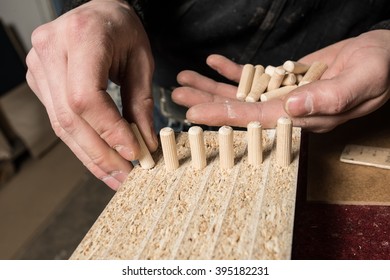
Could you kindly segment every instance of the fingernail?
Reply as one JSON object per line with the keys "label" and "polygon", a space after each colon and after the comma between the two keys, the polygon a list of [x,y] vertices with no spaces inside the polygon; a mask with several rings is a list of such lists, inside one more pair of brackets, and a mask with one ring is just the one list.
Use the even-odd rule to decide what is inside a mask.
{"label": "fingernail", "polygon": [[312,98],[310,94],[300,94],[298,95],[289,97],[287,101],[286,102],[285,108],[287,112],[290,116],[302,116],[309,115],[312,113],[313,109],[313,102]]}
{"label": "fingernail", "polygon": [[135,156],[133,150],[129,148],[122,145],[117,145],[113,147],[121,156],[130,161],[133,160],[135,160]]}

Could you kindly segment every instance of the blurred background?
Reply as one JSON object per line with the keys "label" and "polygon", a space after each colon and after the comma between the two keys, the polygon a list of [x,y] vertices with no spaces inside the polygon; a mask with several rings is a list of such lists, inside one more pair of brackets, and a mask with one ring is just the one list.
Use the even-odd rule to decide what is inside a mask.
{"label": "blurred background", "polygon": [[70,151],[56,136],[53,132],[44,107],[29,88],[25,80],[26,69],[25,58],[31,47],[31,34],[35,28],[57,17],[62,11],[63,0],[1,0],[0,5],[0,147],[0,259],[67,259],[71,254],[113,195],[112,191],[91,175]]}

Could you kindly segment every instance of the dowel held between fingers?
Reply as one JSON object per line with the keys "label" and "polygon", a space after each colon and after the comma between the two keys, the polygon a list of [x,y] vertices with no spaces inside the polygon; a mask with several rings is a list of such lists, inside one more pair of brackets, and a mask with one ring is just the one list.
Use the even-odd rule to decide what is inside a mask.
{"label": "dowel held between fingers", "polygon": [[150,169],[154,167],[155,165],[154,159],[152,157],[150,152],[147,147],[145,142],[136,124],[132,122],[131,126],[132,130],[138,141],[141,149],[140,154],[140,156],[138,160],[140,164],[140,166],[144,169]]}
{"label": "dowel held between fingers", "polygon": [[197,126],[192,126],[188,131],[190,146],[191,152],[192,164],[193,168],[199,170],[203,169],[206,165],[206,155],[204,141],[203,129],[201,127]]}
{"label": "dowel held between fingers", "polygon": [[166,170],[171,171],[175,170],[179,167],[179,163],[175,138],[175,134],[173,129],[169,127],[165,127],[160,130],[160,135],[161,143]]}

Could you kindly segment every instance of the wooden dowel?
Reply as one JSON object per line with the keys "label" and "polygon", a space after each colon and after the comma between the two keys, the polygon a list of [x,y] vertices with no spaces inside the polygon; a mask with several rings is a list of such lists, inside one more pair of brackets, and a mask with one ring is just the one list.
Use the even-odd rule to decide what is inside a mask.
{"label": "wooden dowel", "polygon": [[145,142],[136,124],[132,122],[131,126],[132,130],[138,141],[141,149],[140,152],[140,156],[138,160],[140,164],[140,166],[144,169],[150,169],[154,167],[155,165],[154,159],[152,157],[150,152],[147,147]]}
{"label": "wooden dowel", "polygon": [[251,88],[253,77],[255,70],[254,66],[250,64],[247,64],[243,67],[237,91],[236,96],[237,99],[242,101],[245,100],[245,99],[249,92]]}
{"label": "wooden dowel", "polygon": [[263,161],[262,135],[262,128],[260,123],[255,121],[249,123],[247,127],[248,147],[248,162],[250,165],[257,166],[261,165]]}
{"label": "wooden dowel", "polygon": [[282,85],[285,86],[295,85],[297,81],[296,75],[293,73],[287,73],[284,78],[282,82]]}
{"label": "wooden dowel", "polygon": [[160,136],[163,154],[166,170],[171,171],[175,170],[179,167],[179,163],[177,154],[177,150],[175,138],[175,134],[173,129],[169,127],[165,127],[160,130]]}
{"label": "wooden dowel", "polygon": [[328,68],[327,64],[317,61],[315,62],[313,62],[313,63],[308,70],[299,83],[299,87],[300,86],[310,83],[314,81],[319,80],[322,75],[326,70]]}
{"label": "wooden dowel", "polygon": [[267,91],[270,91],[276,89],[280,87],[285,75],[285,70],[281,68],[276,68],[269,82],[267,89]]}
{"label": "wooden dowel", "polygon": [[265,91],[268,85],[269,81],[271,77],[268,74],[264,73],[259,77],[257,76],[256,75],[253,81],[252,89],[248,95],[245,100],[247,102],[257,102],[260,98],[261,94]]}
{"label": "wooden dowel", "polygon": [[261,100],[262,102],[267,101],[272,99],[281,98],[283,97],[299,86],[296,85],[290,85],[292,86],[287,86],[281,87],[277,89],[263,93],[261,96]]}
{"label": "wooden dowel", "polygon": [[219,153],[220,165],[221,169],[229,169],[233,167],[234,165],[234,158],[233,137],[233,130],[231,127],[227,126],[222,126],[219,130]]}
{"label": "wooden dowel", "polygon": [[203,169],[206,165],[206,155],[204,141],[203,129],[201,127],[197,126],[192,126],[188,131],[190,146],[191,152],[192,164],[193,168],[199,170]]}
{"label": "wooden dowel", "polygon": [[297,85],[298,84],[302,81],[303,78],[303,75],[301,74],[296,74]]}
{"label": "wooden dowel", "polygon": [[292,154],[292,122],[290,118],[282,117],[278,119],[276,131],[277,135],[276,134],[277,139],[276,150],[276,160],[277,164],[284,167],[288,166],[291,162]]}
{"label": "wooden dowel", "polygon": [[264,66],[263,66],[259,64],[257,65],[254,66],[255,70],[254,68],[255,73],[254,71],[254,77],[252,78],[255,78],[255,75],[261,76],[264,72],[265,70]]}
{"label": "wooden dowel", "polygon": [[275,66],[269,65],[265,68],[264,72],[270,76],[272,76],[276,68]]}
{"label": "wooden dowel", "polygon": [[296,74],[300,74],[304,73],[309,69],[310,65],[304,64],[299,62],[288,60],[283,64],[283,68],[288,72]]}

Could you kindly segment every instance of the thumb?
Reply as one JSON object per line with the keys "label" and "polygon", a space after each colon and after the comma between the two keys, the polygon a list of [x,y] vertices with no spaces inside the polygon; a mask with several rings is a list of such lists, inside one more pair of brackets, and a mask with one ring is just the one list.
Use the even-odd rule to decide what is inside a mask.
{"label": "thumb", "polygon": [[371,98],[370,94],[366,94],[367,89],[364,85],[364,83],[360,83],[356,80],[359,75],[358,70],[350,70],[339,73],[341,74],[329,79],[319,80],[300,87],[291,92],[285,100],[284,108],[289,115],[293,117],[300,117],[314,115],[336,115],[351,109],[363,102]]}

